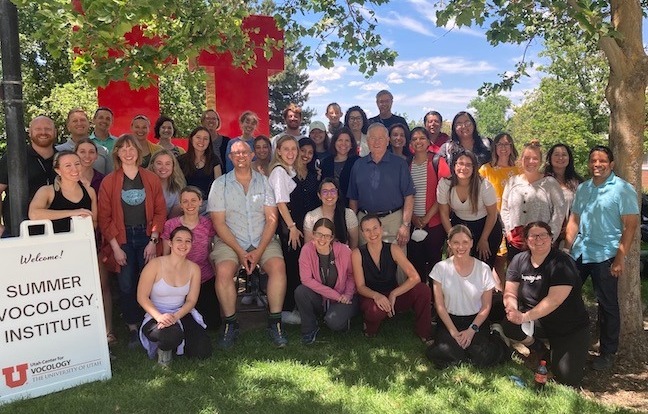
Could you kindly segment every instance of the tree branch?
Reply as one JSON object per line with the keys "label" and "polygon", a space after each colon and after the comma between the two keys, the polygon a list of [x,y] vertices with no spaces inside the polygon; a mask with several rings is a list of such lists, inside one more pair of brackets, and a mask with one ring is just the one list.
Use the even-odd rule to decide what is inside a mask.
{"label": "tree branch", "polygon": [[599,39],[598,45],[601,50],[605,53],[607,59],[610,66],[611,71],[620,74],[625,73],[627,66],[627,60],[621,49],[614,39],[608,36],[604,36]]}

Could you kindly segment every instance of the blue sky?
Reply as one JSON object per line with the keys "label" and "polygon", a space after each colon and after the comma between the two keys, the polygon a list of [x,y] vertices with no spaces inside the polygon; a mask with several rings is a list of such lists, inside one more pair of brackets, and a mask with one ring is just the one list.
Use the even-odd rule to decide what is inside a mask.
{"label": "blue sky", "polygon": [[[457,28],[452,25],[442,28],[436,28],[435,5],[439,0],[392,0],[387,4],[376,8],[377,26],[384,44],[397,51],[399,55],[394,66],[381,68],[375,75],[368,79],[358,72],[357,68],[344,61],[337,61],[332,69],[310,66],[307,71],[312,82],[307,91],[310,95],[307,106],[318,111],[313,120],[327,121],[324,115],[326,105],[331,102],[338,102],[344,111],[351,106],[360,105],[370,117],[376,115],[375,94],[382,89],[389,89],[394,95],[393,113],[406,114],[409,119],[419,121],[426,112],[433,109],[439,111],[445,119],[451,120],[458,111],[467,109],[469,101],[477,96],[477,90],[485,82],[496,82],[501,78],[497,75],[512,70],[525,52],[526,45],[499,44],[496,48],[487,42],[484,28]],[[516,105],[522,101],[525,93],[535,88],[539,83],[542,73],[533,68],[528,71],[530,76],[523,78],[507,95]],[[526,51],[526,58],[540,64],[537,54],[542,50],[541,40],[535,40]],[[644,39],[646,39],[646,25],[644,21]]]}

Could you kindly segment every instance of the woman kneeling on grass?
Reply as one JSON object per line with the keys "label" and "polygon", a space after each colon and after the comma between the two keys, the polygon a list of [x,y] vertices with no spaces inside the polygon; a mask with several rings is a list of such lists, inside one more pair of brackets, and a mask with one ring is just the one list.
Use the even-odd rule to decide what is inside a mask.
{"label": "woman kneeling on grass", "polygon": [[178,356],[185,354],[189,357],[208,358],[211,354],[211,344],[202,317],[194,308],[199,294],[201,282],[201,272],[199,266],[187,259],[192,243],[192,232],[186,226],[179,226],[171,232],[169,243],[171,254],[153,259],[143,269],[137,289],[137,298],[140,305],[147,312],[140,330],[140,339],[150,358],[153,358],[157,350],[158,363],[163,366],[168,366],[171,361],[174,348]]}
{"label": "woman kneeling on grass", "polygon": [[[551,369],[554,373],[558,382],[577,387],[582,381],[589,348],[589,318],[582,298],[581,281],[575,262],[569,255],[552,247],[552,233],[550,225],[544,222],[539,221],[527,224],[524,229],[524,234],[529,250],[516,255],[508,268],[504,296],[507,320],[503,325],[505,334],[510,338],[523,344],[539,359],[550,359]],[[540,338],[548,339],[551,349],[550,354]]]}
{"label": "woman kneeling on grass", "polygon": [[355,285],[353,280],[351,262],[351,251],[347,245],[335,240],[335,226],[329,218],[320,218],[313,226],[313,241],[305,244],[300,252],[299,265],[301,284],[295,289],[295,300],[301,314],[302,343],[309,344],[315,342],[316,336],[319,331],[317,324],[317,314],[324,314],[324,321],[333,331],[340,331],[348,329],[350,320],[357,312],[357,298],[354,302]]}
{"label": "woman kneeling on grass", "polygon": [[[360,227],[363,235],[367,243],[354,250],[352,254],[353,273],[357,290],[361,297],[361,309],[364,316],[364,334],[367,338],[376,336],[381,323],[387,317],[393,317],[396,313],[412,309],[415,314],[415,332],[420,339],[427,344],[430,340],[431,334],[431,314],[430,310],[431,296],[429,287],[422,283],[419,276],[414,267],[408,260],[402,249],[396,244],[387,243],[382,241],[383,228],[380,220],[377,215],[369,214],[361,218]],[[407,278],[400,286],[397,279],[397,269],[400,266]]]}
{"label": "woman kneeling on grass", "polygon": [[470,362],[480,367],[494,365],[503,361],[508,354],[506,346],[498,336],[491,335],[487,320],[492,301],[492,293],[496,283],[488,265],[470,255],[473,242],[472,233],[465,225],[456,225],[448,232],[448,247],[452,253],[451,257],[435,265],[430,274],[433,284],[435,306],[442,323],[438,327],[434,345],[427,350],[427,355],[437,368],[443,368],[463,362]]}

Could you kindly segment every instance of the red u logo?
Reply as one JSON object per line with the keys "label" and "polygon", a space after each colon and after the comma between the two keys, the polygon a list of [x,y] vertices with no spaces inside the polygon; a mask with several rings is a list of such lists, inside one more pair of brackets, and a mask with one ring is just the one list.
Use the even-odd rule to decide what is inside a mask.
{"label": "red u logo", "polygon": [[[24,363],[13,367],[7,367],[2,369],[2,374],[4,375],[6,384],[8,387],[13,388],[21,386],[25,384],[27,380],[27,372],[28,364]],[[14,379],[14,373],[18,371],[18,379]]]}

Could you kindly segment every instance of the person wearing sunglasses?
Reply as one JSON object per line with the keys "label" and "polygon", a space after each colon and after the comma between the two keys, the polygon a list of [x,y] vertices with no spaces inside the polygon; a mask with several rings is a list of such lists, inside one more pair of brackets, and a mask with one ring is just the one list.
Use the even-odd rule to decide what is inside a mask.
{"label": "person wearing sunglasses", "polygon": [[334,331],[348,330],[350,326],[350,320],[358,311],[358,300],[355,296],[355,287],[351,262],[351,249],[345,244],[335,240],[335,226],[329,218],[321,218],[315,222],[312,241],[305,244],[301,251],[299,259],[299,269],[301,284],[295,289],[295,301],[301,313],[301,323],[302,343],[307,345],[315,342],[319,329],[317,322],[317,314],[324,314],[324,321],[329,328]]}

